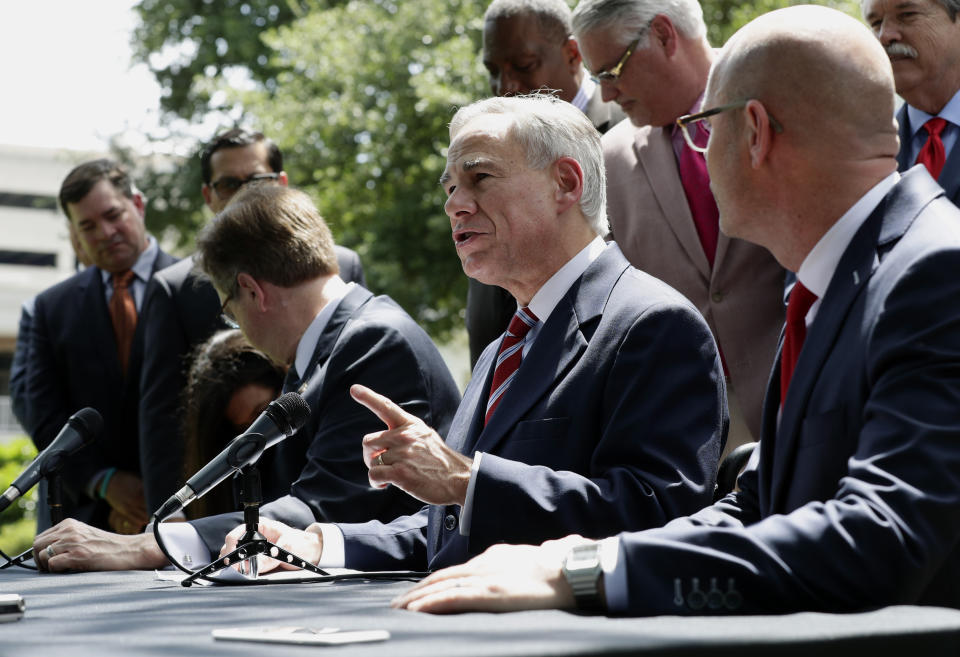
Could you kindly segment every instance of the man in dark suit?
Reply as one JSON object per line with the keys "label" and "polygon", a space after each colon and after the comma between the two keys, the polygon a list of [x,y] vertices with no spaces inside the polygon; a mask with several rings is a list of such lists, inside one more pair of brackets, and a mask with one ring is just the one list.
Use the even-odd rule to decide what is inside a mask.
{"label": "man in dark suit", "polygon": [[[350,399],[350,387],[359,383],[389,390],[407,413],[448,428],[460,395],[436,347],[422,329],[388,297],[376,297],[359,285],[343,281],[338,275],[331,233],[306,194],[283,186],[257,185],[244,190],[205,230],[198,240],[198,264],[211,280],[226,315],[236,321],[250,342],[274,361],[291,366],[284,389],[298,389],[312,410],[308,423],[296,433],[265,453],[258,464],[262,472],[263,516],[304,525],[319,519],[388,520],[420,506],[400,489],[373,489],[368,485],[361,447],[362,436],[379,429],[378,419]],[[125,538],[67,521],[36,537],[35,550],[43,569],[105,570],[161,567],[167,563],[152,533]],[[194,565],[208,561],[219,549],[227,532],[243,520],[239,512],[180,523],[164,523],[160,529],[177,558]]]}
{"label": "man in dark suit", "polygon": [[712,73],[705,98],[712,130],[707,157],[721,212],[723,230],[766,246],[799,280],[791,293],[785,337],[766,398],[762,440],[740,481],[740,490],[701,512],[654,530],[624,534],[596,543],[573,537],[538,547],[503,547],[463,567],[438,573],[395,603],[406,608],[439,611],[587,605],[633,614],[779,613],[809,610],[844,612],[898,604],[960,605],[960,308],[956,302],[960,286],[960,213],[921,166],[898,176],[893,75],[884,51],[861,23],[832,9],[808,6],[779,10],[755,20],[729,40]]}
{"label": "man in dark suit", "polygon": [[[146,346],[141,384],[140,423],[141,462],[148,509],[152,512],[183,483],[182,391],[185,387],[190,354],[220,326],[220,305],[213,287],[193,270],[193,259],[189,258],[156,274],[148,288],[145,309],[148,325],[145,337]],[[282,154],[277,145],[263,135],[235,128],[216,136],[205,148],[201,156],[202,192],[206,204],[214,214],[219,213],[242,186],[251,181],[274,182],[286,186]],[[346,281],[365,285],[363,270],[358,256],[354,251],[338,245],[335,249],[340,276]]]}
{"label": "man in dark suit", "polygon": [[864,0],[861,4],[864,16],[890,57],[898,94],[906,101],[896,115],[899,126],[900,150],[898,156],[898,170],[905,171],[915,164],[925,164],[932,175],[945,190],[947,197],[960,206],[960,149],[956,146],[960,137],[960,16],[960,2],[956,0],[911,0],[907,3],[884,0]]}
{"label": "man in dark suit", "polygon": [[[98,440],[73,456],[62,472],[65,516],[80,519],[95,526],[127,533],[140,531],[147,520],[142,488],[137,439],[137,412],[145,320],[135,316],[142,307],[146,285],[153,272],[176,261],[160,250],[153,238],[146,235],[144,223],[144,199],[123,169],[110,160],[100,159],[80,165],[67,174],[58,197],[85,254],[93,266],[41,293],[35,300],[25,398],[34,442],[40,450],[48,445],[71,415],[87,405],[101,412],[105,426]],[[49,524],[45,501],[41,500],[38,527],[42,529]],[[111,314],[122,315],[115,323]]]}
{"label": "man in dark suit", "polygon": [[598,134],[581,112],[553,96],[487,99],[459,111],[451,123],[447,167],[442,177],[454,241],[466,275],[509,289],[520,306],[506,337],[483,352],[445,442],[435,430],[371,389],[354,385],[353,396],[376,414],[388,428],[365,437],[363,447],[372,486],[396,485],[427,504],[420,512],[387,523],[313,525],[304,532],[265,522],[264,532],[323,565],[372,570],[404,568],[423,570],[461,562],[494,543],[541,540],[578,530],[595,538],[620,529],[653,527],[709,503],[725,425],[722,372],[710,331],[694,307],[668,286],[630,267],[615,245],[605,245],[604,175]]}
{"label": "man in dark suit", "polygon": [[[555,90],[561,98],[584,112],[599,132],[604,133],[626,117],[615,103],[601,99],[601,87],[586,74],[577,42],[571,35],[571,11],[564,0],[494,0],[484,14],[483,39],[483,63],[488,72],[491,91],[496,96],[527,94],[540,89]],[[471,366],[475,365],[484,348],[503,333],[516,309],[516,304],[510,293],[500,287],[487,285],[470,278],[468,282],[468,292],[465,317],[469,340]]]}
{"label": "man in dark suit", "polygon": [[[720,233],[716,203],[711,192],[703,155],[688,144],[675,122],[678,117],[699,111],[715,51],[708,43],[701,5],[697,0],[628,0],[581,0],[573,14],[574,30],[590,69],[600,77],[605,98],[620,103],[630,118],[602,137],[608,180],[608,207],[613,236],[631,264],[671,285],[694,303],[708,322],[724,359],[731,424],[726,449],[759,439],[763,397],[784,314],[784,270],[764,248]],[[705,144],[707,132],[697,137]]]}

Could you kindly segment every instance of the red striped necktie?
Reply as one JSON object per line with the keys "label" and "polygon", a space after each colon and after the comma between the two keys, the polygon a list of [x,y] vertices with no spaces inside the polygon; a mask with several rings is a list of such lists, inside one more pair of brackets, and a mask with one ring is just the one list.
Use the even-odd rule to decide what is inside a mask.
{"label": "red striped necktie", "polygon": [[781,357],[781,389],[780,404],[783,405],[796,364],[805,339],[806,331],[806,325],[805,318],[810,308],[818,297],[807,289],[801,282],[797,281],[791,292],[786,313],[786,325]]}
{"label": "red striped necktie", "polygon": [[528,332],[539,323],[539,319],[526,306],[518,310],[512,318],[500,348],[498,355],[485,415],[485,423],[489,422],[490,418],[517,372],[521,362],[524,340]]}

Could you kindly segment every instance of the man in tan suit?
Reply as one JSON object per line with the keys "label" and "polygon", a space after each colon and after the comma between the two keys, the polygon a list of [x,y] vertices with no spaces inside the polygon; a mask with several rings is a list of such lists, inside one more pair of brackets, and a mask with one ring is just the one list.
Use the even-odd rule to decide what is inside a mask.
{"label": "man in tan suit", "polygon": [[604,101],[616,100],[629,118],[602,137],[608,177],[608,213],[614,237],[632,265],[667,282],[690,299],[704,315],[721,349],[728,380],[731,422],[726,450],[759,437],[763,396],[784,316],[784,271],[764,248],[719,233],[717,215],[702,154],[689,147],[675,121],[677,117],[699,111],[715,51],[707,43],[701,8],[697,0],[684,0],[668,5],[660,0],[582,0],[573,13],[573,30],[590,71],[600,80]]}

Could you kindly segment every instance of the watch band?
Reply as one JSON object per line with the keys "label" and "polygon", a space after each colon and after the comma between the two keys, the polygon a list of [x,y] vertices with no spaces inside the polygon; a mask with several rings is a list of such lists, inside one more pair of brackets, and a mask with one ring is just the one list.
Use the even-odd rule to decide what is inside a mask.
{"label": "watch band", "polygon": [[564,560],[562,572],[573,593],[576,604],[579,609],[594,611],[605,610],[606,604],[602,588],[603,571],[601,561],[601,544],[597,542],[573,547]]}

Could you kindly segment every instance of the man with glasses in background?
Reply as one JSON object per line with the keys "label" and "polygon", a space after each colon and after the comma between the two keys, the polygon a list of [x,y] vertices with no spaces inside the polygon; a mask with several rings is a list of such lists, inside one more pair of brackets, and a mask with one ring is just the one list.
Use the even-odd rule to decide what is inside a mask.
{"label": "man with glasses in background", "polygon": [[[720,348],[727,377],[731,422],[725,452],[759,437],[763,394],[783,320],[784,271],[764,248],[719,233],[717,207],[709,187],[709,179],[703,155],[687,143],[675,119],[699,110],[715,53],[708,43],[701,8],[697,0],[582,0],[573,12],[573,30],[588,68],[601,85],[604,101],[616,100],[629,118],[604,135],[603,144],[608,180],[608,213],[614,238],[632,265],[666,282],[690,299],[705,317]],[[706,145],[707,131],[697,131],[692,142],[701,146]]]}
{"label": "man with glasses in background", "polygon": [[[192,257],[156,273],[147,290],[144,312],[148,318],[141,388],[139,437],[141,462],[148,511],[153,511],[178,489],[183,477],[183,437],[180,412],[180,396],[186,385],[185,374],[189,368],[188,357],[193,350],[223,325],[219,319],[221,306],[215,291],[206,279],[194,274]],[[234,128],[215,136],[201,152],[202,193],[205,203],[214,214],[221,212],[236,192],[248,183],[273,183],[286,186],[288,181],[283,165],[283,156],[277,145],[261,133]],[[352,250],[336,245],[335,250],[340,276],[345,281],[365,285],[363,270],[358,255]]]}

